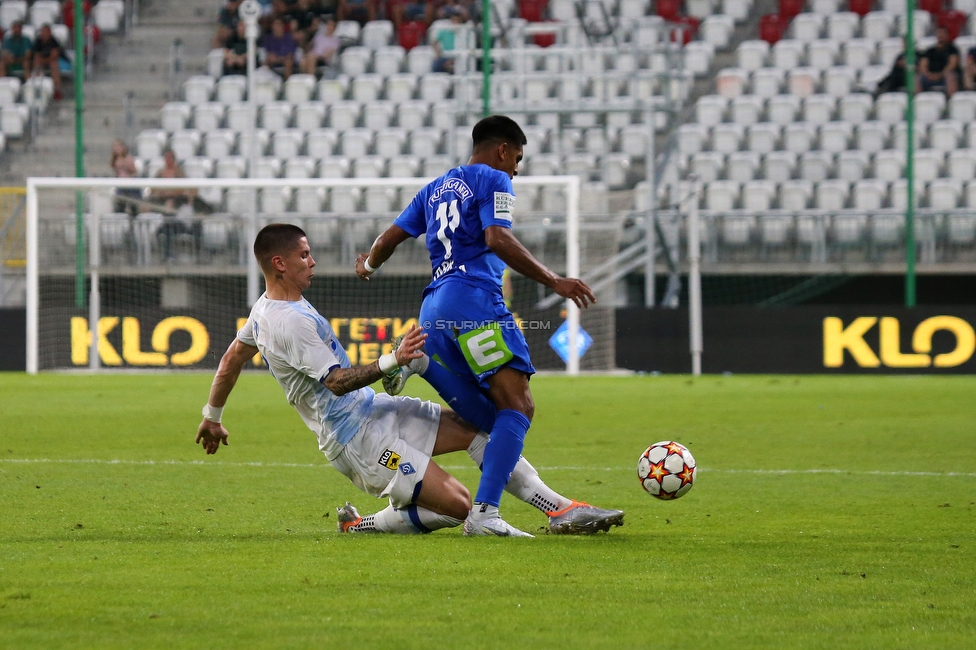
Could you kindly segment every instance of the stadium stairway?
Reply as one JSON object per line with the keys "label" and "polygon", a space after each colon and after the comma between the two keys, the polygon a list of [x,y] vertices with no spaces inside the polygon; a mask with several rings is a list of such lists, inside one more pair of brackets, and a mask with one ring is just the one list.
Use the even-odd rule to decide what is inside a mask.
{"label": "stadium stairway", "polygon": [[[182,40],[182,68],[180,82],[190,75],[205,72],[206,57],[215,28],[216,5],[210,0],[153,0],[142,3],[138,24],[126,35],[105,35],[99,46],[92,76],[85,83],[85,165],[88,176],[109,176],[110,145],[115,138],[122,138],[132,144],[140,129],[158,127],[162,105],[171,100],[170,63],[171,46],[176,38]],[[8,140],[7,149],[0,160],[0,185],[22,185],[27,176],[75,176],[74,139],[75,129],[73,91],[71,84],[66,84],[66,99],[52,102],[44,119],[41,133],[35,141],[28,144],[23,140]],[[125,98],[129,92],[133,92],[131,125],[126,124]],[[176,93],[181,88],[175,83]]]}

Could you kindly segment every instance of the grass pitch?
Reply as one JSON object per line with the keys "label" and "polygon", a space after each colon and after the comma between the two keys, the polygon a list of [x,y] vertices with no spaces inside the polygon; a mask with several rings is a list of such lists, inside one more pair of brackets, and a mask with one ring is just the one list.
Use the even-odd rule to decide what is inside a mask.
{"label": "grass pitch", "polygon": [[[538,410],[525,452],[552,487],[571,497],[628,511],[623,529],[587,538],[546,536],[542,514],[506,495],[502,511],[513,524],[540,534],[535,540],[464,539],[456,529],[418,537],[337,535],[334,508],[349,499],[365,513],[385,505],[361,493],[330,466],[270,375],[243,375],[225,413],[231,444],[209,458],[192,442],[211,377],[204,375],[4,375],[0,385],[0,648],[110,647],[119,648],[423,647],[505,647],[876,648],[971,647],[976,636],[976,377],[722,377],[536,378],[532,383]],[[635,475],[636,458],[648,444],[669,437],[689,445],[701,469],[695,489],[677,502],[660,502],[643,494]],[[465,455],[439,459],[474,491],[478,476]],[[408,388],[430,398],[428,386],[415,379]]]}

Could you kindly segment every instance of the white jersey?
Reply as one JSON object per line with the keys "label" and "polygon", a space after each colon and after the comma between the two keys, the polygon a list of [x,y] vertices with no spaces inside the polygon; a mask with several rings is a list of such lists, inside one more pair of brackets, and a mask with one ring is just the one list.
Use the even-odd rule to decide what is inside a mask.
{"label": "white jersey", "polygon": [[289,403],[294,406],[306,424],[317,436],[320,449],[330,460],[334,459],[348,442],[364,427],[373,411],[374,390],[365,387],[337,397],[320,382],[334,367],[349,368],[351,364],[328,321],[305,299],[293,302],[269,299],[264,293],[253,306],[248,319],[236,336],[241,342],[258,348],[273,375],[284,390]]}

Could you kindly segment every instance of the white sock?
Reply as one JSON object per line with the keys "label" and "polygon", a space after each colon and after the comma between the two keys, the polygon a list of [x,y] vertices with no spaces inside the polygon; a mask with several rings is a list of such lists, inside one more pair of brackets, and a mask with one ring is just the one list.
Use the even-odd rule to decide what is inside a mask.
{"label": "white sock", "polygon": [[423,356],[416,359],[411,360],[408,365],[411,370],[422,376],[426,371],[430,361],[430,357],[425,354]]}
{"label": "white sock", "polygon": [[[544,483],[533,466],[525,458],[520,456],[519,460],[505,489],[510,494],[546,513],[559,511],[571,505],[571,500],[555,492]],[[484,450],[488,440],[487,435],[477,434],[466,451],[480,469],[483,461]]]}
{"label": "white sock", "polygon": [[[462,520],[436,513],[426,509],[414,506],[398,510],[391,505],[375,514],[364,516],[360,523],[351,528],[349,532],[370,532],[400,534],[416,534],[461,525]],[[418,521],[421,527],[417,526]]]}

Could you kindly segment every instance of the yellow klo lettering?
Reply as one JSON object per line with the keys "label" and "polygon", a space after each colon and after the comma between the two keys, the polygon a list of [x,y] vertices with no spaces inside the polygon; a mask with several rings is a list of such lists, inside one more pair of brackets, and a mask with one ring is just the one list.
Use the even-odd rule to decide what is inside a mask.
{"label": "yellow klo lettering", "polygon": [[885,366],[896,368],[918,368],[927,367],[932,363],[928,354],[901,353],[900,348],[900,325],[898,319],[893,317],[881,317],[880,322],[880,357]]}
{"label": "yellow klo lettering", "polygon": [[141,336],[139,319],[132,317],[124,317],[122,323],[122,339],[123,357],[127,364],[135,366],[165,366],[167,362],[166,354],[158,352],[145,352],[141,350]]}
{"label": "yellow klo lettering", "polygon": [[206,355],[210,346],[209,334],[205,326],[198,320],[190,317],[174,316],[165,319],[159,323],[153,331],[152,340],[153,349],[162,353],[170,352],[170,338],[173,332],[180,330],[188,332],[191,338],[190,347],[185,351],[172,354],[170,361],[171,365],[178,366],[187,366],[195,364],[202,360]]}
{"label": "yellow klo lettering", "polygon": [[878,321],[877,317],[860,317],[854,320],[848,327],[844,328],[842,320],[837,317],[826,317],[823,322],[823,344],[824,366],[830,368],[839,368],[843,366],[844,358],[844,350],[848,351],[859,366],[873,368],[880,366],[880,360],[863,339],[864,334]]}
{"label": "yellow klo lettering", "polygon": [[934,367],[953,367],[961,365],[970,359],[976,349],[976,333],[971,325],[966,321],[960,318],[951,316],[935,316],[922,321],[916,329],[913,335],[913,347],[916,352],[930,354],[932,347],[932,339],[935,332],[941,330],[951,331],[956,339],[956,347],[952,352],[936,355],[933,362]]}
{"label": "yellow klo lettering", "polygon": [[[73,365],[87,365],[89,361],[89,352],[91,344],[91,333],[89,329],[87,319],[80,317],[72,317],[70,322],[71,334],[71,360]],[[108,341],[107,336],[119,323],[119,317],[103,317],[99,319],[97,330],[99,355],[102,364],[112,366],[122,365],[122,359],[112,344]]]}

